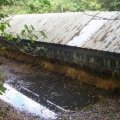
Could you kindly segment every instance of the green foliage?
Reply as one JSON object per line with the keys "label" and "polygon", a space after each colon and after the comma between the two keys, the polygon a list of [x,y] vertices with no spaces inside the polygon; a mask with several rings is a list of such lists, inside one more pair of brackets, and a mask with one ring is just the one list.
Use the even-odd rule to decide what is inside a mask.
{"label": "green foliage", "polygon": [[[34,27],[31,25],[32,26],[25,25],[23,30],[21,31],[19,35],[17,33],[16,37],[17,35],[17,39],[12,39],[14,38],[12,34],[6,32],[6,30],[9,26],[10,28],[9,20],[5,20],[3,19],[7,16],[3,14],[0,14],[0,35],[4,37],[9,43],[10,40],[10,44],[11,43],[16,47],[22,52],[26,53],[26,54],[31,52],[33,49],[31,46],[32,43],[33,44],[35,43],[33,42],[39,38],[38,36],[38,32],[41,37],[42,35],[44,39],[45,38],[47,37],[44,31],[36,31]],[[31,44],[29,44],[29,42],[26,46],[25,44],[21,50],[18,46],[20,42],[22,39],[22,38],[30,40]],[[44,53],[46,53],[46,49],[43,49],[43,47],[39,49],[37,47],[34,53],[39,50],[38,54],[39,53],[40,53],[41,50],[41,55]],[[2,46],[0,46],[0,49],[6,49]]]}
{"label": "green foliage", "polygon": [[33,42],[39,38],[38,35],[39,32],[40,36],[43,36],[45,39],[47,37],[44,31],[36,31],[34,27],[31,25],[32,26],[25,25],[23,30],[21,31],[20,35],[17,35],[17,38],[16,45],[18,41],[19,43],[22,38],[30,40],[31,44],[30,43],[29,43],[25,45],[24,46],[22,50],[20,50],[24,52],[28,52],[28,53],[32,51],[34,54],[38,53],[36,54],[40,54],[43,55],[41,56],[46,55],[47,51],[48,50],[44,47],[37,47],[34,51],[32,47],[30,47],[32,46],[30,45],[35,43]]}
{"label": "green foliage", "polygon": [[7,31],[5,31],[7,27],[11,27],[10,26],[8,21],[3,21],[5,22],[1,22],[0,25],[0,35],[6,38],[6,40],[12,40],[13,39],[13,35],[8,33],[5,32]]}
{"label": "green foliage", "polygon": [[0,0],[0,9],[2,9],[2,11],[9,13],[39,13],[56,12],[61,12],[72,11],[76,11],[93,10],[110,10],[108,11],[116,10],[120,10],[120,0]]}
{"label": "green foliage", "polygon": [[41,13],[50,12],[51,8],[51,4],[50,4],[49,0],[33,0],[35,1],[31,0],[23,0],[24,6],[25,10],[26,8],[27,13]]}
{"label": "green foliage", "polygon": [[52,11],[55,12],[59,12],[72,11],[76,11],[77,10],[74,6],[73,1],[67,0],[51,0],[52,7]]}
{"label": "green foliage", "polygon": [[8,40],[12,40],[13,39],[13,35],[9,33],[6,33],[6,28],[10,27],[9,20],[4,20],[4,18],[8,15],[4,15],[2,12],[0,15],[0,35],[4,37]]}
{"label": "green foliage", "polygon": [[98,1],[101,5],[101,7],[103,10],[114,11],[120,11],[120,0],[98,0]]}
{"label": "green foliage", "polygon": [[37,35],[35,33],[35,29],[32,25],[30,26],[25,25],[23,30],[21,31],[20,35],[21,36],[17,35],[18,40],[22,39],[19,37],[22,36],[22,38],[28,39],[33,42],[37,39],[38,39]]}
{"label": "green foliage", "polygon": [[21,37],[25,39],[27,39],[31,41],[33,44],[35,40],[39,39],[38,35],[39,36],[43,36],[44,38],[48,38],[47,37],[44,31],[36,31],[34,27],[31,25],[32,26],[25,25],[23,30],[21,31],[19,35],[17,35],[17,39],[20,40],[21,40]]}
{"label": "green foliage", "polygon": [[5,91],[6,90],[3,86],[4,76],[2,72],[0,72],[0,95],[2,95]]}
{"label": "green foliage", "polygon": [[0,20],[2,20],[5,16],[3,13],[0,13]]}
{"label": "green foliage", "polygon": [[52,5],[54,6],[53,9],[54,12],[61,12],[72,11],[76,11],[91,10],[96,10],[100,9],[100,5],[98,4],[97,0],[51,0]]}
{"label": "green foliage", "polygon": [[5,91],[6,90],[4,86],[2,85],[4,84],[0,84],[0,95],[2,95]]}
{"label": "green foliage", "polygon": [[12,4],[12,0],[0,0],[0,6],[3,5],[11,5]]}
{"label": "green foliage", "polygon": [[97,0],[83,0],[82,3],[82,5],[81,5],[83,9],[84,10],[100,10],[101,9],[101,5],[99,4]]}

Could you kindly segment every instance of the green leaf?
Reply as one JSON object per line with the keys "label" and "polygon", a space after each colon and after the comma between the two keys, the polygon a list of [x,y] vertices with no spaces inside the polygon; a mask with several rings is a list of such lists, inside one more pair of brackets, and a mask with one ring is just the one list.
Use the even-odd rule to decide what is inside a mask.
{"label": "green leaf", "polygon": [[32,30],[35,30],[35,28],[31,25]]}
{"label": "green leaf", "polygon": [[7,40],[12,40],[13,39],[13,35],[11,34],[9,34],[5,37],[7,37]]}
{"label": "green leaf", "polygon": [[4,84],[0,84],[0,95],[1,95],[5,92],[6,88],[2,85]]}
{"label": "green leaf", "polygon": [[40,33],[43,37],[47,38],[47,37],[44,31],[40,31]]}
{"label": "green leaf", "polygon": [[22,30],[21,33],[22,36],[26,35],[25,34],[25,30]]}
{"label": "green leaf", "polygon": [[37,40],[38,38],[38,36],[34,34],[34,36]]}
{"label": "green leaf", "polygon": [[28,30],[29,29],[27,25],[23,26],[26,27],[24,28]]}
{"label": "green leaf", "polygon": [[5,24],[3,23],[1,23],[0,26],[0,31],[4,32],[6,28]]}
{"label": "green leaf", "polygon": [[8,21],[7,23],[6,23],[8,27],[11,27]]}
{"label": "green leaf", "polygon": [[21,41],[21,39],[19,35],[17,33],[17,37],[18,41]]}

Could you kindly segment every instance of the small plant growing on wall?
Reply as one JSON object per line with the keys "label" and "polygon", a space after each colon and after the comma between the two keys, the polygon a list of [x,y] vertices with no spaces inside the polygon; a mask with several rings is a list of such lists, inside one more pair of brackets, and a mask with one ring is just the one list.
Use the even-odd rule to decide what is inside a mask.
{"label": "small plant growing on wall", "polygon": [[[24,25],[24,26],[23,30],[19,33],[21,34],[17,34],[17,40],[19,40],[19,41],[23,38],[26,39],[30,40],[30,42],[35,43],[33,42],[37,40],[38,38],[39,40],[38,34],[44,38],[48,38],[47,37],[44,31],[36,31],[34,27],[32,25],[28,26],[29,25]],[[21,38],[21,37],[22,37],[22,38]]]}
{"label": "small plant growing on wall", "polygon": [[[47,53],[45,52],[47,51],[46,48],[42,47],[37,47],[33,52],[33,47],[32,49],[31,44],[34,44],[34,40],[35,42],[38,38],[39,40],[38,34],[42,36],[43,38],[47,38],[47,37],[44,31],[36,31],[34,27],[32,25],[28,26],[29,25],[24,25],[24,27],[22,31],[20,32],[21,33],[16,35],[17,39],[14,39],[14,37],[11,33],[7,33],[6,30],[9,26],[10,28],[9,20],[5,20],[3,19],[7,16],[3,14],[0,14],[0,35],[4,37],[6,41],[12,44],[16,47],[22,52],[26,53],[27,54],[31,52],[35,54],[36,52],[42,55]],[[26,46],[25,44],[21,50],[18,46],[18,44],[21,42],[22,38],[30,40],[29,41],[29,42]],[[0,47],[1,48],[3,49],[3,47]]]}

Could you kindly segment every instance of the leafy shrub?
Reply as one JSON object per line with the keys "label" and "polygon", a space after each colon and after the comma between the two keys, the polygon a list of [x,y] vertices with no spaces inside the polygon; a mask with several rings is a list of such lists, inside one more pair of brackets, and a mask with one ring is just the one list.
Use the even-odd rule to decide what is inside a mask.
{"label": "leafy shrub", "polygon": [[25,10],[26,8],[27,13],[41,13],[50,12],[51,10],[51,5],[49,1],[47,0],[33,0],[35,1],[31,0],[23,0],[24,6]]}

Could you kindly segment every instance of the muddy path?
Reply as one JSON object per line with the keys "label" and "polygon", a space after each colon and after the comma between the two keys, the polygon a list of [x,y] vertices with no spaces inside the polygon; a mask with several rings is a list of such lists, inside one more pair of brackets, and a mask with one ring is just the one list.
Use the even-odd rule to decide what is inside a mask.
{"label": "muddy path", "polygon": [[[41,70],[36,66],[32,66],[31,64],[27,64],[13,60],[4,57],[0,57],[0,70],[4,75],[4,79],[5,85],[9,86],[9,89],[12,89],[17,95],[20,94],[19,96],[20,98],[17,105],[15,104],[18,96],[14,95],[14,102],[10,103],[9,101],[11,100],[10,96],[8,101],[7,102],[2,99],[0,99],[0,103],[2,114],[5,116],[1,119],[11,120],[10,116],[14,116],[11,118],[17,120],[19,119],[22,120],[36,119],[40,120],[41,119],[68,119],[75,120],[79,119],[94,120],[92,119],[100,120],[105,118],[108,119],[113,120],[113,118],[117,120],[119,120],[120,118],[120,100],[119,96],[120,94],[119,90],[109,90],[109,91],[101,89],[95,88],[93,85],[89,86],[80,82],[81,81],[74,80],[59,74],[48,72]],[[35,103],[35,105],[37,105],[35,109],[38,113],[38,114],[33,113],[33,111],[29,111],[29,108],[32,108],[31,101]],[[27,104],[23,102],[23,95],[30,102],[29,104],[30,106],[26,109],[25,105]],[[43,114],[47,113],[43,111],[45,110],[46,108],[50,114],[54,115],[51,118],[51,116],[47,118]],[[45,107],[45,109],[44,110],[42,109],[43,115],[39,114],[39,108],[37,107],[41,105]],[[10,104],[10,109],[7,109],[7,110],[11,112],[6,112],[6,108],[8,108],[9,104]],[[8,113],[8,115],[4,115],[3,112]],[[8,95],[9,96],[10,90],[7,91]],[[20,105],[20,100],[21,100],[22,101]],[[21,105],[23,105],[22,108],[21,110]],[[4,118],[7,117],[9,118]]]}

